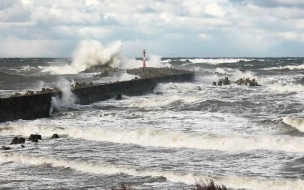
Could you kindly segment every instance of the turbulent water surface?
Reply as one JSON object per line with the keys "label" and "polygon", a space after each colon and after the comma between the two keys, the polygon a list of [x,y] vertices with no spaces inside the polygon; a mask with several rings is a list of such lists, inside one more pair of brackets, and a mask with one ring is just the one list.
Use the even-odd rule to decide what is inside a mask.
{"label": "turbulent water surface", "polygon": [[[223,184],[232,189],[254,189],[259,190],[270,189],[277,190],[304,189],[304,119],[303,109],[304,87],[300,80],[303,76],[304,66],[304,58],[164,58],[160,61],[163,66],[196,71],[195,81],[191,83],[177,83],[159,84],[154,92],[163,92],[162,96],[151,94],[133,97],[124,96],[122,102],[113,99],[88,105],[80,105],[73,103],[73,96],[68,93],[66,99],[58,103],[64,105],[59,112],[51,117],[29,121],[20,120],[0,124],[0,145],[11,146],[11,150],[0,150],[0,188],[24,189],[56,189],[60,188],[73,189],[83,188],[88,189],[110,189],[124,183],[129,184],[136,189],[191,189],[197,180],[212,179],[219,184]],[[70,59],[49,59],[41,58],[23,59],[19,58],[9,59],[2,58],[0,62],[0,96],[6,97],[17,92],[24,93],[28,88],[35,91],[45,87],[58,86],[64,90],[63,84],[75,81],[99,83],[120,80],[129,80],[134,77],[124,73],[99,78],[93,77],[94,72],[86,72],[78,74],[67,72],[72,67]],[[261,86],[252,87],[233,84],[228,86],[212,86],[212,82],[226,76],[233,82],[242,77],[255,78]],[[43,139],[37,143],[26,141],[24,149],[18,145],[8,145],[15,135],[26,137],[35,133],[41,134]],[[49,138],[55,133],[59,134],[59,139]]]}

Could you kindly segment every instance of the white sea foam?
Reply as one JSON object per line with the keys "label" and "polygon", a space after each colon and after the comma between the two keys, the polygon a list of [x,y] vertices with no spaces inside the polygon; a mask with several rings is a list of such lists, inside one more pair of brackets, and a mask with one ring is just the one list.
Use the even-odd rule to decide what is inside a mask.
{"label": "white sea foam", "polygon": [[271,85],[267,85],[266,88],[271,91],[282,92],[280,93],[287,92],[303,92],[304,90],[304,86],[299,84],[269,84]]}
{"label": "white sea foam", "polygon": [[181,59],[181,61],[184,61],[189,60],[191,62],[195,64],[198,63],[203,63],[215,65],[223,63],[235,63],[241,61],[251,61],[254,59],[243,59],[227,58],[208,58],[210,59],[206,58],[198,58],[194,59]]}
{"label": "white sea foam", "polygon": [[287,124],[291,126],[296,128],[302,132],[304,132],[304,118],[299,118],[293,117],[287,116],[289,117],[284,117],[282,121]]}
{"label": "white sea foam", "polygon": [[227,74],[227,71],[225,69],[221,68],[216,68],[215,71],[216,73]]}
{"label": "white sea foam", "polygon": [[174,182],[180,182],[193,185],[197,180],[202,179],[212,179],[218,184],[222,184],[229,188],[241,189],[264,190],[264,189],[271,190],[287,190],[291,189],[296,190],[300,190],[304,188],[304,180],[277,180],[271,179],[269,180],[261,178],[260,179],[254,178],[247,178],[235,176],[233,177],[218,177],[212,178],[203,174],[197,173],[181,173],[173,171],[150,170],[144,169],[139,169],[122,166],[112,165],[107,164],[103,163],[91,163],[83,161],[78,161],[72,160],[62,159],[51,157],[36,156],[28,154],[10,153],[0,153],[0,162],[14,162],[31,165],[40,165],[49,164],[54,167],[66,167],[82,172],[98,174],[117,175],[115,174],[124,173],[129,175],[138,176],[147,176],[158,177],[163,176],[168,180]]}
{"label": "white sea foam", "polygon": [[39,126],[41,125],[21,125],[23,126],[15,125],[12,129],[1,132],[4,134],[29,136],[31,134],[37,132],[46,136],[50,136],[55,133],[66,135],[69,135],[70,137],[79,138],[92,141],[104,141],[116,143],[131,144],[136,144],[142,146],[178,148],[190,148],[206,150],[214,150],[235,152],[236,151],[270,150],[274,151],[297,152],[304,152],[302,145],[304,143],[304,139],[299,137],[280,136],[260,135],[254,136],[232,135],[228,135],[224,136],[222,135],[202,134],[204,135],[189,133],[185,133],[180,131],[166,130],[151,128],[134,129],[132,130],[114,127],[109,128],[89,127],[66,127],[66,128]]}
{"label": "white sea foam", "polygon": [[52,157],[35,156],[26,154],[11,153],[3,154],[0,153],[0,162],[6,162],[11,161],[16,162],[20,162],[24,164],[35,165],[51,164],[54,167],[68,167],[82,172],[98,174],[103,174],[112,175],[116,174],[123,173],[135,176],[151,176],[156,177],[163,176],[171,181],[176,182],[182,182],[192,184],[195,182],[195,178],[193,174],[177,174],[173,172],[146,170],[141,170],[133,168],[115,166],[101,163],[102,164],[94,163],[90,163],[82,161],[65,160]]}
{"label": "white sea foam", "polygon": [[[196,90],[197,90],[198,84],[194,83],[161,83],[159,84],[158,84],[154,90],[154,91],[171,92],[175,94],[179,91],[181,90],[185,92]],[[185,97],[180,97],[181,99]],[[166,97],[169,98],[171,97]],[[198,96],[197,98],[199,98]]]}
{"label": "white sea foam", "polygon": [[131,80],[135,78],[136,77],[140,78],[138,77],[140,76],[133,75],[126,73],[121,74],[118,78],[118,81],[122,81]]}
{"label": "white sea foam", "polygon": [[173,60],[169,59],[164,59],[166,60],[162,60],[159,62],[164,63],[169,63]]}
{"label": "white sea foam", "polygon": [[29,71],[33,69],[35,69],[35,67],[32,67],[28,65],[26,66],[20,67],[22,68],[18,71]]}
{"label": "white sea foam", "polygon": [[292,70],[303,70],[304,68],[304,64],[300,65],[293,65],[281,66],[277,67],[265,68],[262,70],[287,70],[285,69]]}
{"label": "white sea foam", "polygon": [[247,71],[243,72],[239,70],[234,70],[232,74],[233,75],[229,77],[230,80],[235,81],[241,78],[248,78],[252,79],[255,78],[259,83],[259,78],[252,73],[253,72]]}
{"label": "white sea foam", "polygon": [[[163,96],[158,96],[158,98],[139,98],[135,101],[132,99],[126,100],[126,102],[124,103],[126,107],[132,107],[147,108],[158,107],[158,108],[162,107],[167,106],[175,102],[186,103],[193,103],[197,101],[202,99],[203,98],[193,96],[191,97],[181,97],[177,95],[168,95],[164,94]],[[156,92],[161,92],[161,90],[157,90],[157,89],[153,91]]]}
{"label": "white sea foam", "polygon": [[217,82],[219,80],[219,76],[215,74],[211,75],[205,76],[196,76],[196,81],[206,83],[210,84],[209,85],[213,83],[211,82]]}
{"label": "white sea foam", "polygon": [[236,177],[230,177],[226,178],[223,178],[218,180],[217,182],[226,186],[230,188],[240,189],[261,190],[299,190],[304,189],[304,181],[299,179],[297,180],[290,180],[278,179],[274,180],[274,179],[269,180],[265,179],[258,179],[254,178],[254,179],[250,178]]}
{"label": "white sea foam", "polygon": [[[212,73],[214,73],[226,75],[229,77],[229,80],[235,81],[241,78],[248,78],[252,79],[254,78],[258,81],[260,81],[258,77],[252,72],[251,71],[247,71],[243,72],[238,69],[222,68],[217,68],[213,70],[209,69],[205,69],[208,71]],[[203,78],[206,78],[215,77],[215,80],[212,81],[215,82],[219,80],[220,78],[220,77],[215,75],[213,76],[207,76]],[[208,80],[209,82],[211,81],[209,80]]]}

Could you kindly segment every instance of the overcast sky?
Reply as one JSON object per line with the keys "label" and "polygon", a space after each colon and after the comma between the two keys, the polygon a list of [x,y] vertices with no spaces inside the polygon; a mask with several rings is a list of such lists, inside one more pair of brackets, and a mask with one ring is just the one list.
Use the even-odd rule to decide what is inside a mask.
{"label": "overcast sky", "polygon": [[0,57],[71,57],[78,43],[82,40],[97,40],[103,44],[107,44],[118,40],[122,41],[122,52],[124,56],[137,57],[142,55],[141,51],[144,47],[148,53],[172,57],[235,57],[249,57],[304,56],[304,0],[153,0],[149,1],[141,0],[0,0]]}

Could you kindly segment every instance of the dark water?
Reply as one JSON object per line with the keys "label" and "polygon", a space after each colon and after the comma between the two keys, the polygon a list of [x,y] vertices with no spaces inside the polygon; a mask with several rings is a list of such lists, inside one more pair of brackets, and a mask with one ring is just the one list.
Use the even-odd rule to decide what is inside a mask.
{"label": "dark water", "polygon": [[[6,151],[0,150],[0,189],[19,189],[109,189],[120,186],[120,183],[126,183],[137,189],[191,189],[196,180],[205,179],[214,179],[216,183],[223,184],[232,189],[272,189],[277,190],[304,189],[303,161],[304,157],[304,118],[303,109],[304,87],[300,80],[303,76],[304,66],[304,58],[163,58],[160,65],[196,71],[195,83],[179,83],[159,84],[154,90],[163,92],[162,96],[150,94],[144,96],[130,97],[125,96],[123,101],[108,100],[84,106],[73,103],[73,95],[68,93],[69,84],[74,81],[101,83],[118,80],[129,80],[134,77],[123,72],[102,78],[92,77],[95,73],[89,72],[77,74],[78,69],[71,59],[53,59],[39,58],[25,59],[15,58],[13,59],[0,59],[0,96],[6,97],[16,92],[24,93],[27,89],[39,90],[43,87],[52,87],[57,86],[67,92],[65,99],[58,103],[62,105],[62,110],[51,117],[37,120],[0,123],[0,144],[9,146],[13,149]],[[226,76],[233,81],[243,77],[255,78],[261,86],[254,87],[233,85],[220,87],[212,86],[212,82]],[[26,137],[33,133],[40,133],[44,139],[38,143],[25,142],[25,149],[18,145],[8,145],[15,134]],[[55,133],[59,134],[59,139],[49,138]],[[121,62],[121,68],[128,68],[128,66]],[[147,61],[148,66],[155,66],[154,63]]]}

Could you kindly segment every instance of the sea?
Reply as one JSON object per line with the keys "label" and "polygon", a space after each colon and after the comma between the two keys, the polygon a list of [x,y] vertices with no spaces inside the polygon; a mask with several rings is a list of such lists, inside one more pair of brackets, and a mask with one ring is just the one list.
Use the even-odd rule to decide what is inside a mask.
{"label": "sea", "polygon": [[[185,83],[159,83],[152,93],[140,96],[127,96],[122,93],[123,99],[118,102],[115,98],[86,105],[77,105],[77,98],[70,92],[70,83],[80,82],[107,83],[111,81],[131,80],[135,76],[127,74],[123,69],[119,73],[99,76],[97,70],[85,70],[98,62],[85,60],[76,64],[72,58],[0,58],[0,97],[5,98],[17,93],[23,94],[28,90],[38,91],[45,87],[57,87],[66,92],[65,100],[58,100],[59,110],[47,118],[31,120],[20,120],[0,123],[0,145],[10,147],[10,150],[0,150],[0,189],[105,189],[120,188],[122,183],[137,190],[172,190],[193,189],[196,183],[212,180],[219,185],[225,185],[228,189],[265,190],[304,190],[304,83],[302,79],[304,72],[304,58],[286,57],[275,58],[267,57],[261,58],[251,57],[222,58],[176,57],[148,59],[147,66],[168,67],[195,71],[195,81]],[[15,136],[21,136],[27,139],[30,134],[41,134],[43,139],[36,143],[26,141],[23,148],[19,145],[9,145]],[[119,64],[114,66],[124,68],[142,67],[142,60],[133,58],[131,62],[126,59],[118,60]],[[255,79],[261,86],[249,86],[233,83],[240,78]],[[213,86],[212,82],[216,82],[227,76],[232,83],[227,86]],[[52,139],[52,134],[58,134],[60,138]],[[162,91],[162,95],[155,94]]]}

